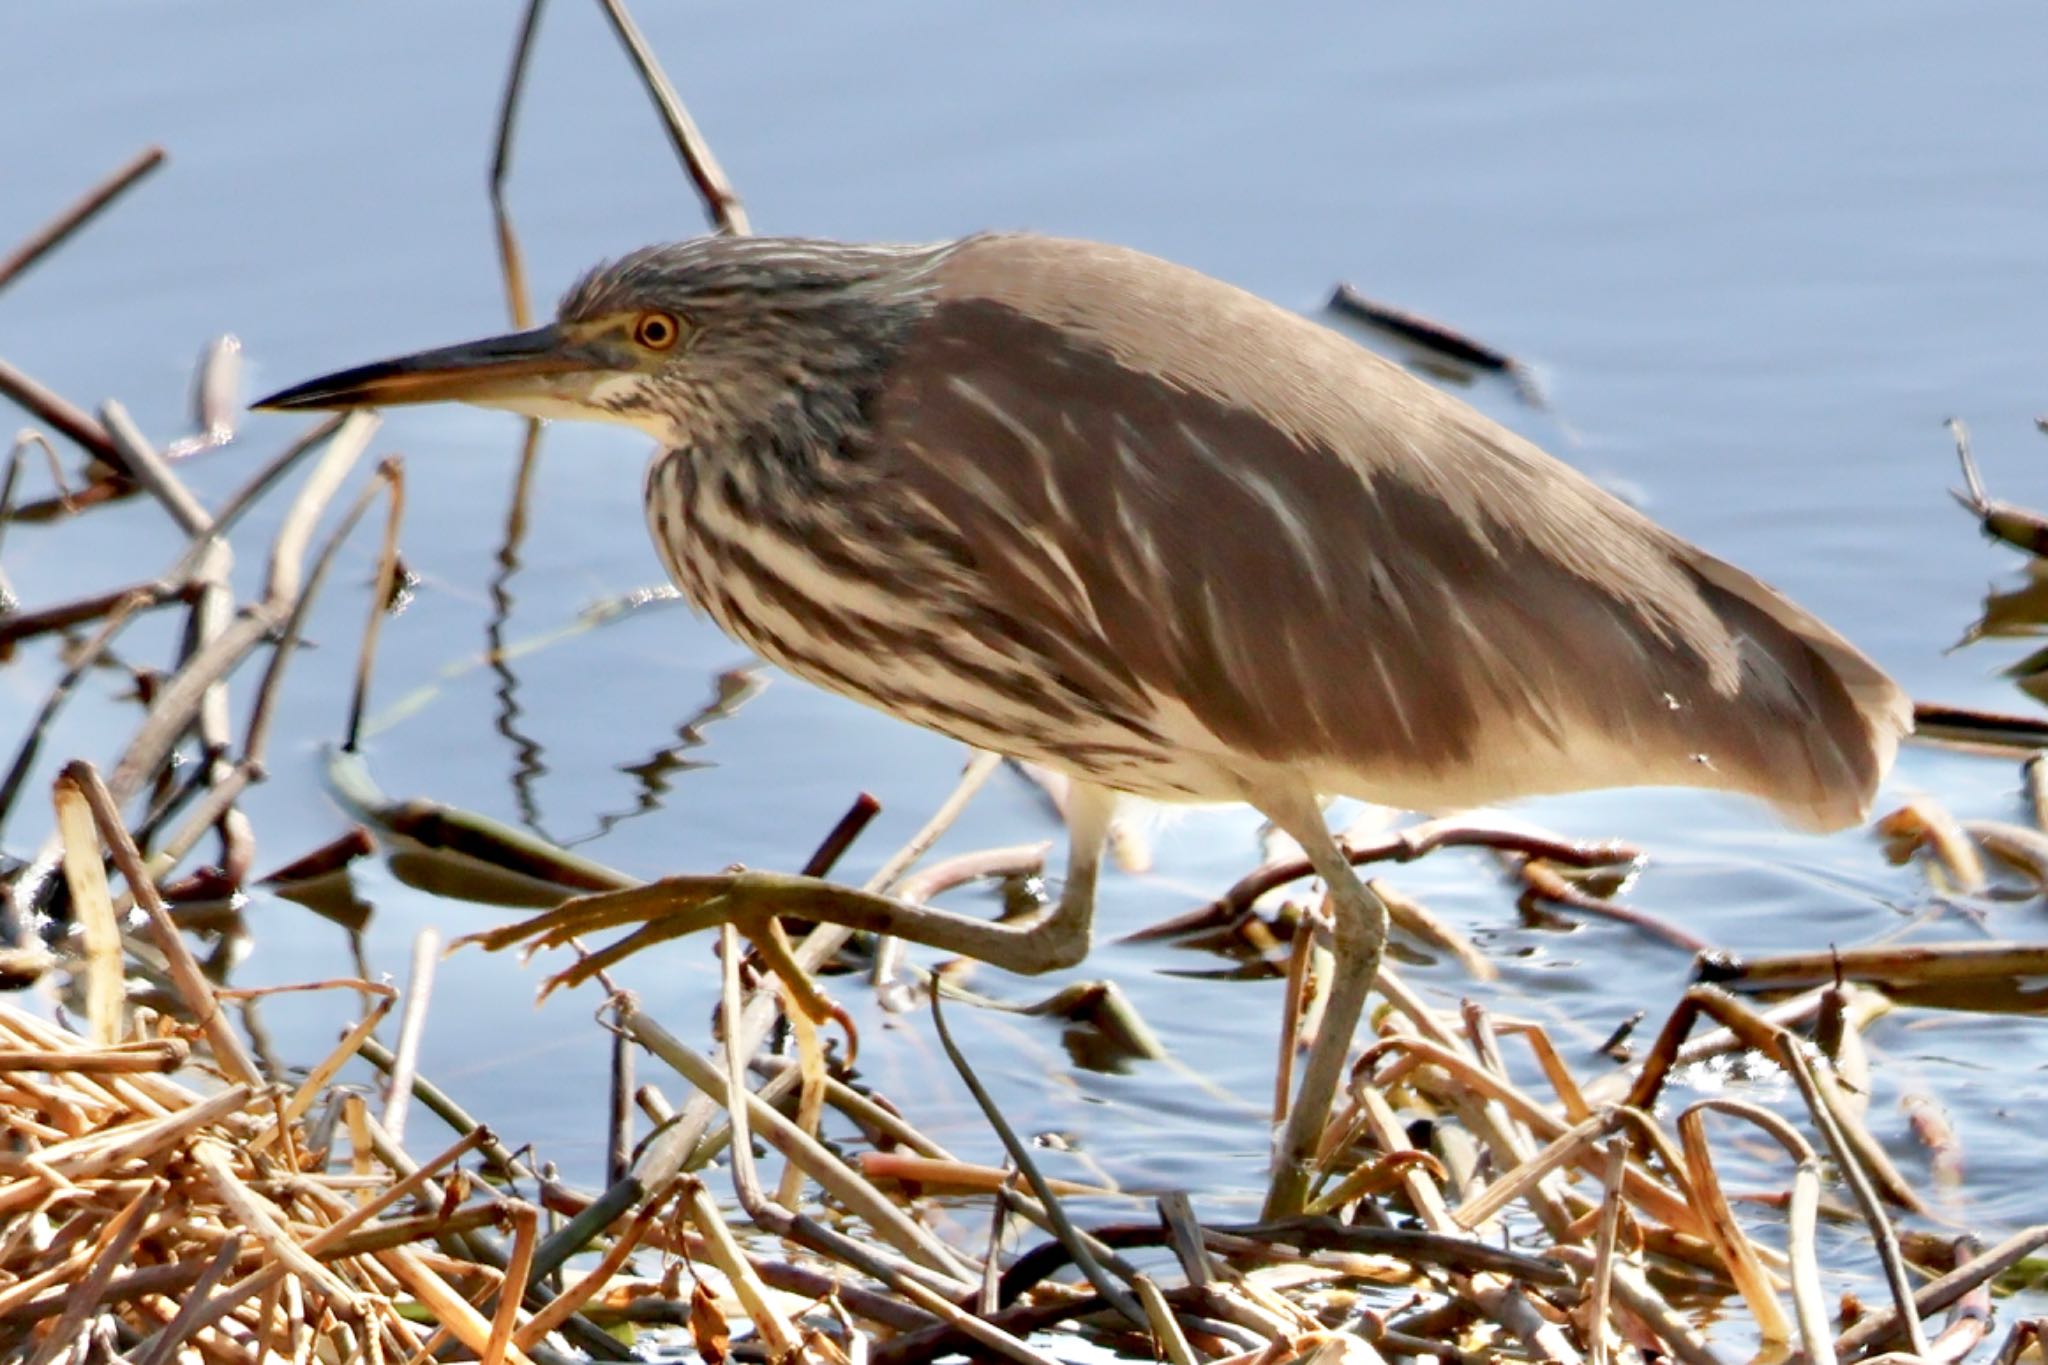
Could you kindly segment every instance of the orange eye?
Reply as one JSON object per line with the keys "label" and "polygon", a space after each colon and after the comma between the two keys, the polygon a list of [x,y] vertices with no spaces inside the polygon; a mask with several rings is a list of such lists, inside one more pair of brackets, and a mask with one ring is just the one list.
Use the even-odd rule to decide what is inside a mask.
{"label": "orange eye", "polygon": [[640,316],[635,325],[633,336],[637,343],[651,350],[661,351],[671,348],[679,338],[681,330],[676,318],[664,312],[650,312]]}

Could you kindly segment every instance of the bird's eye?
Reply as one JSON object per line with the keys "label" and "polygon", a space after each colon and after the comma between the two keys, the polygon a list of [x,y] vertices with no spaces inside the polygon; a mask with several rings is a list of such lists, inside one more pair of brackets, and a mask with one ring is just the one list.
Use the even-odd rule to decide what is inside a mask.
{"label": "bird's eye", "polygon": [[636,342],[646,348],[659,351],[668,349],[674,345],[680,336],[680,325],[675,317],[665,312],[649,312],[640,316],[635,324],[633,336]]}

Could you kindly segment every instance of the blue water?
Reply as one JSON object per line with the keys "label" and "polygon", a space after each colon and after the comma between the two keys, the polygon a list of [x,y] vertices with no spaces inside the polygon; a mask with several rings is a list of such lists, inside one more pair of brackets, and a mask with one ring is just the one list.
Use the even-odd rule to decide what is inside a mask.
{"label": "blue water", "polygon": [[[733,7],[641,5],[647,33],[764,231],[914,240],[1006,225],[1126,241],[1312,311],[1338,279],[1460,327],[1538,366],[1554,406],[1537,412],[1497,385],[1465,394],[1692,538],[1774,582],[1850,635],[1919,697],[2021,711],[2034,706],[1996,672],[2028,647],[2006,641],[1949,653],[1991,586],[2014,586],[2017,555],[1984,543],[1942,490],[1956,482],[1943,417],[1967,417],[1995,494],[2048,506],[2036,412],[2048,407],[2048,143],[2037,64],[2048,19],[2030,3],[1775,9],[1311,7]],[[99,224],[0,296],[0,354],[82,403],[116,395],[164,440],[183,431],[191,360],[212,334],[240,334],[255,391],[398,350],[494,331],[506,321],[482,183],[514,16],[497,4],[11,6],[0,22],[0,242],[13,238],[147,141],[167,145],[172,162]],[[406,454],[414,605],[387,628],[377,703],[436,688],[371,746],[379,781],[576,839],[638,799],[631,766],[661,752],[744,652],[679,608],[655,609],[513,661],[505,677],[480,667],[521,424],[453,408],[392,414],[374,449]],[[1111,1173],[1135,1186],[1189,1186],[1219,1209],[1242,1209],[1259,1184],[1279,985],[1166,976],[1212,960],[1165,948],[1105,946],[1083,972],[1119,979],[1183,1064],[1108,1076],[1071,1067],[1052,1023],[969,1016],[966,1034],[1021,1128],[1070,1132]],[[795,864],[862,788],[886,808],[841,871],[862,876],[924,819],[959,770],[958,747],[779,678],[733,717],[706,728],[656,810],[582,847],[636,873]],[[1793,837],[1747,806],[1701,795],[1620,793],[1530,803],[1518,812],[1571,835],[1626,837],[1653,855],[1631,898],[1723,945],[1752,950],[1873,941],[1932,903],[1920,871],[1888,866],[1869,836]],[[541,304],[597,258],[703,227],[699,207],[595,7],[555,4],[542,31],[510,193]],[[443,964],[423,1068],[500,1126],[589,1177],[602,1143],[603,1043],[582,999],[529,1008],[530,971],[470,953]],[[1930,1089],[1957,1119],[1971,1179],[1953,1215],[1982,1229],[2040,1219],[2038,1136],[2004,1120],[2048,1096],[2036,1022],[1899,1012],[1876,1026],[1874,1127],[1916,1171],[1897,1096]],[[1605,924],[1570,933],[1519,927],[1508,889],[1476,855],[1448,854],[1394,873],[1396,884],[1488,942],[1505,980],[1477,991],[1446,963],[1418,970],[1430,987],[1550,1021],[1581,1050],[1638,1007],[1661,1014],[1684,984],[1686,958]],[[639,527],[640,437],[571,426],[547,433],[503,637],[534,640],[661,574]],[[368,541],[346,555],[288,691],[272,779],[249,804],[267,868],[344,827],[322,784],[320,745],[338,733],[372,559]],[[12,529],[4,569],[26,602],[46,602],[160,571],[177,542],[139,502],[58,530]],[[1258,860],[1250,814],[1203,810],[1158,831],[1155,874],[1107,879],[1102,913],[1115,932],[1188,908]],[[965,1153],[996,1149],[942,1072],[922,1016],[889,1027],[848,987],[869,1020],[868,1074]],[[1908,749],[1883,806],[1924,791],[1965,816],[2022,819],[2013,762]],[[413,892],[369,862],[357,882],[375,910],[365,949],[374,969],[401,975],[414,931],[482,928],[502,913]],[[333,975],[344,936],[288,903],[258,897],[246,981]],[[944,846],[954,851],[1056,836],[1042,799],[1000,775]],[[706,946],[686,943],[626,973],[679,1025],[702,1020],[716,989]],[[111,758],[134,719],[110,683],[81,698],[46,755]],[[266,416],[186,475],[215,501],[301,424]],[[316,1056],[344,1006],[290,999],[265,1014],[287,1059]],[[0,729],[23,725],[62,663],[45,647],[0,674]],[[1991,910],[1992,932],[2037,937],[2038,902]],[[278,499],[237,539],[251,584]],[[8,830],[11,852],[39,838],[45,816],[25,809]],[[1038,988],[981,974],[989,990],[1024,999]]]}

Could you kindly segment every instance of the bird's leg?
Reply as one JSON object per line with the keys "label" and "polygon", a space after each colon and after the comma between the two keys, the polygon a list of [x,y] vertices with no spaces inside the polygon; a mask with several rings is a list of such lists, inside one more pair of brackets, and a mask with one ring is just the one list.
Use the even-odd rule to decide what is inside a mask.
{"label": "bird's leg", "polygon": [[1076,965],[1088,952],[1096,879],[1115,801],[1112,792],[1076,782],[1066,810],[1071,847],[1064,891],[1051,911],[1002,925],[842,887],[819,879],[758,872],[669,878],[631,889],[578,898],[528,920],[469,937],[494,950],[519,943],[551,947],[577,935],[633,924],[641,926],[626,938],[584,958],[549,984],[572,984],[646,946],[730,921],[746,931],[763,917],[783,916],[897,937],[1025,975]]}
{"label": "bird's leg", "polygon": [[1299,1087],[1276,1145],[1272,1178],[1263,1215],[1266,1221],[1295,1216],[1303,1210],[1316,1152],[1366,1000],[1375,981],[1387,934],[1388,912],[1382,900],[1360,879],[1330,832],[1314,799],[1307,795],[1261,806],[1268,818],[1300,844],[1311,865],[1327,886],[1334,912],[1334,972],[1322,1020],[1304,1066]]}

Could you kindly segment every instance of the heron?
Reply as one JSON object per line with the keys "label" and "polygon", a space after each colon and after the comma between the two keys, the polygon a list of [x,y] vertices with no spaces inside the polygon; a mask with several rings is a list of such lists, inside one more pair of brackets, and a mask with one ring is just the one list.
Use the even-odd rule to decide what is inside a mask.
{"label": "heron", "polygon": [[1195,270],[1123,247],[1026,233],[984,233],[935,245],[871,245],[802,238],[712,236],[648,247],[594,268],[567,292],[551,324],[339,371],[276,393],[256,406],[291,411],[456,401],[533,416],[625,423],[656,439],[643,490],[655,550],[683,595],[733,637],[788,673],[981,749],[1044,765],[1071,778],[1065,884],[1053,905],[1007,924],[878,897],[835,898],[818,915],[1028,974],[1076,965],[1087,953],[1100,858],[1120,794],[1167,802],[1246,802],[1299,844],[1328,893],[1335,980],[1275,1150],[1268,1214],[1295,1213],[1386,940],[1387,912],[1325,825],[1324,800],[1344,796],[1417,812],[1465,809],[1537,794],[1652,784],[1718,789],[1762,799],[1795,826],[1825,832],[1861,822],[1911,720],[1909,701],[1877,664],[1760,580],[1695,547],[1467,404],[1309,319]]}

